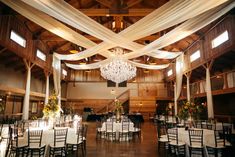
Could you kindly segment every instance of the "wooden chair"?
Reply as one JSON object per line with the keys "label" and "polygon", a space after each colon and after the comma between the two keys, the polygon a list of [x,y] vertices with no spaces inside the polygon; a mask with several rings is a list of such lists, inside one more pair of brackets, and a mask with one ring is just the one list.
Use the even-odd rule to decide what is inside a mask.
{"label": "wooden chair", "polygon": [[83,140],[82,135],[83,130],[82,127],[77,127],[76,134],[76,136],[77,140],[73,142],[66,143],[67,149],[68,154],[70,152],[74,152],[75,150],[75,156],[78,156],[79,152],[78,154],[79,149],[81,149],[82,156],[84,156],[85,152],[83,144]]}
{"label": "wooden chair", "polygon": [[192,129],[188,130],[189,134],[189,141],[190,139],[189,149],[190,157],[191,157],[191,155],[195,153],[196,154],[200,153],[200,155],[204,157],[203,142],[203,130],[190,130]]}
{"label": "wooden chair", "polygon": [[54,129],[54,143],[49,145],[49,155],[50,157],[52,156],[54,157],[56,155],[66,156],[67,152],[66,154],[66,142],[68,129],[67,128],[65,129]]}
{"label": "wooden chair", "polygon": [[125,142],[126,141],[130,139],[129,136],[129,128],[130,122],[128,121],[122,121],[121,126],[121,130],[119,132],[119,141],[122,141],[123,138],[125,138]]}
{"label": "wooden chair", "polygon": [[42,139],[43,130],[28,130],[28,139],[27,156],[31,155],[30,156],[30,157],[35,156],[39,156],[39,157],[43,156],[44,157],[45,151],[45,149],[46,145],[41,143]]}
{"label": "wooden chair", "polygon": [[[159,121],[155,121],[155,124],[154,122],[157,132],[158,147],[158,151],[159,153],[162,147],[164,151],[165,150],[166,150],[166,149],[168,146],[168,141],[167,134],[165,129],[166,129],[165,125],[163,124]],[[164,152],[167,153],[166,151]]]}
{"label": "wooden chair", "polygon": [[86,124],[82,124],[82,132],[81,136],[83,141],[82,145],[85,153],[86,155],[86,145],[87,135],[88,125]]}
{"label": "wooden chair", "polygon": [[[225,137],[222,130],[214,130],[214,145],[208,145],[206,146],[209,154],[213,154],[216,157],[218,157],[218,153],[221,152],[221,155],[223,150],[224,152],[226,148],[225,145]],[[212,150],[212,153],[210,153],[210,150]]]}
{"label": "wooden chair", "polygon": [[185,150],[185,144],[184,142],[180,142],[178,139],[178,128],[170,128],[172,129],[168,129],[167,132],[168,142],[169,146],[169,150],[171,150],[173,148],[174,151],[177,156],[179,156],[181,154],[186,154],[185,152],[186,148]]}
{"label": "wooden chair", "polygon": [[114,130],[114,128],[113,121],[107,121],[106,123],[105,121],[106,129],[105,133],[106,135],[106,139],[109,140],[113,140],[111,141],[116,140],[116,130]]}
{"label": "wooden chair", "polygon": [[[24,157],[24,156],[26,153],[26,151],[27,143],[20,143],[19,140],[20,136],[19,138],[19,133],[20,131],[18,127],[16,126],[13,127],[9,126],[9,148],[10,152],[9,156]],[[5,155],[8,155],[8,151],[7,154]]]}
{"label": "wooden chair", "polygon": [[96,139],[100,139],[105,136],[105,130],[102,130],[102,122],[100,121],[96,121]]}

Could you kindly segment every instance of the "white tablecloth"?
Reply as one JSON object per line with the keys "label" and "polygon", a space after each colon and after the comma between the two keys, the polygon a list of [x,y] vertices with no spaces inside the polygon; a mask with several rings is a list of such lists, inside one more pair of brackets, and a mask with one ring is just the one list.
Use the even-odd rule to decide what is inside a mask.
{"label": "white tablecloth", "polygon": [[[120,132],[122,128],[122,124],[123,123],[113,122],[113,131],[116,132]],[[129,122],[129,131],[134,131],[135,127],[134,129],[134,125],[133,122]],[[103,123],[102,124],[101,131],[106,131],[106,122],[105,122]]]}
{"label": "white tablecloth", "polygon": [[[213,130],[203,129],[203,139],[204,151],[204,155],[207,156],[208,156],[207,150],[206,150],[205,146],[210,145],[214,145],[215,143],[214,136],[214,132]],[[182,142],[186,144],[186,155],[187,157],[189,156],[189,152],[188,145],[190,144],[189,135],[189,131],[184,128],[178,128],[178,139],[181,143]],[[196,129],[198,128],[193,128]]]}
{"label": "white tablecloth", "polygon": [[[42,140],[42,144],[44,144],[48,147],[46,147],[47,151],[46,151],[48,154],[48,148],[49,144],[54,144],[54,130],[52,129],[45,129],[44,131],[43,129]],[[67,143],[76,143],[77,141],[76,133],[76,129],[72,128],[68,128],[67,139]],[[26,131],[24,135],[24,137],[19,137],[18,139],[19,145],[27,145],[28,143],[28,132]],[[0,148],[1,146],[0,156],[4,156],[5,152],[6,151],[1,151],[6,149],[6,143],[1,143]],[[3,137],[8,137],[8,127],[4,127],[2,133]],[[41,129],[39,128],[32,128],[35,129]],[[57,128],[55,129],[60,129],[58,128]]]}

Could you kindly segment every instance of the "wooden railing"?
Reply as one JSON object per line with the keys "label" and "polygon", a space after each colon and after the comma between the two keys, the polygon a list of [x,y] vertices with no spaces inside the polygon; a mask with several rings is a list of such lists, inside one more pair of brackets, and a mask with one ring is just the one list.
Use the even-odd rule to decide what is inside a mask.
{"label": "wooden railing", "polygon": [[[129,89],[125,91],[116,97],[116,99],[118,99],[121,104],[122,104],[128,100],[129,100],[130,96],[130,91]],[[114,106],[115,100],[115,98],[113,101],[109,103],[99,110],[98,109],[97,113],[102,113],[112,111],[115,109],[115,104]]]}

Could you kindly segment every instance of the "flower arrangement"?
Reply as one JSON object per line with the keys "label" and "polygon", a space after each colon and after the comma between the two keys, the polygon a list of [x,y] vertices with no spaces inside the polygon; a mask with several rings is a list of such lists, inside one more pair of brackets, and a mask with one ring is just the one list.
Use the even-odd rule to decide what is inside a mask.
{"label": "flower arrangement", "polygon": [[117,99],[116,98],[114,102],[115,108],[115,112],[119,112],[122,113],[123,111],[123,107],[121,102]]}
{"label": "flower arrangement", "polygon": [[48,104],[45,105],[43,109],[43,113],[45,118],[56,118],[54,117],[59,116],[60,110],[60,106],[58,104],[58,99],[55,93],[53,94],[49,97]]}
{"label": "flower arrangement", "polygon": [[188,118],[193,119],[191,118],[198,119],[198,117],[202,111],[206,108],[206,105],[204,103],[200,104],[195,104],[194,102],[188,101],[186,102],[184,102],[182,107],[179,110],[179,115],[178,113],[179,118],[186,120],[187,120]]}
{"label": "flower arrangement", "polygon": [[5,106],[3,102],[4,101],[0,101],[0,113],[4,112],[5,108]]}

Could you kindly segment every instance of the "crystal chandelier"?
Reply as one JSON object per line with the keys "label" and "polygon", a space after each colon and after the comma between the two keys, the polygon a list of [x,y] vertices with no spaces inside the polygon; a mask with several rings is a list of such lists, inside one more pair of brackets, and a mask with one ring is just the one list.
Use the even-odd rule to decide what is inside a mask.
{"label": "crystal chandelier", "polygon": [[115,54],[115,56],[111,62],[105,65],[101,66],[100,70],[101,72],[101,76],[106,79],[118,83],[128,80],[136,76],[136,67],[129,63],[124,60],[122,56],[124,53],[123,49],[119,48],[116,48],[114,52]]}

